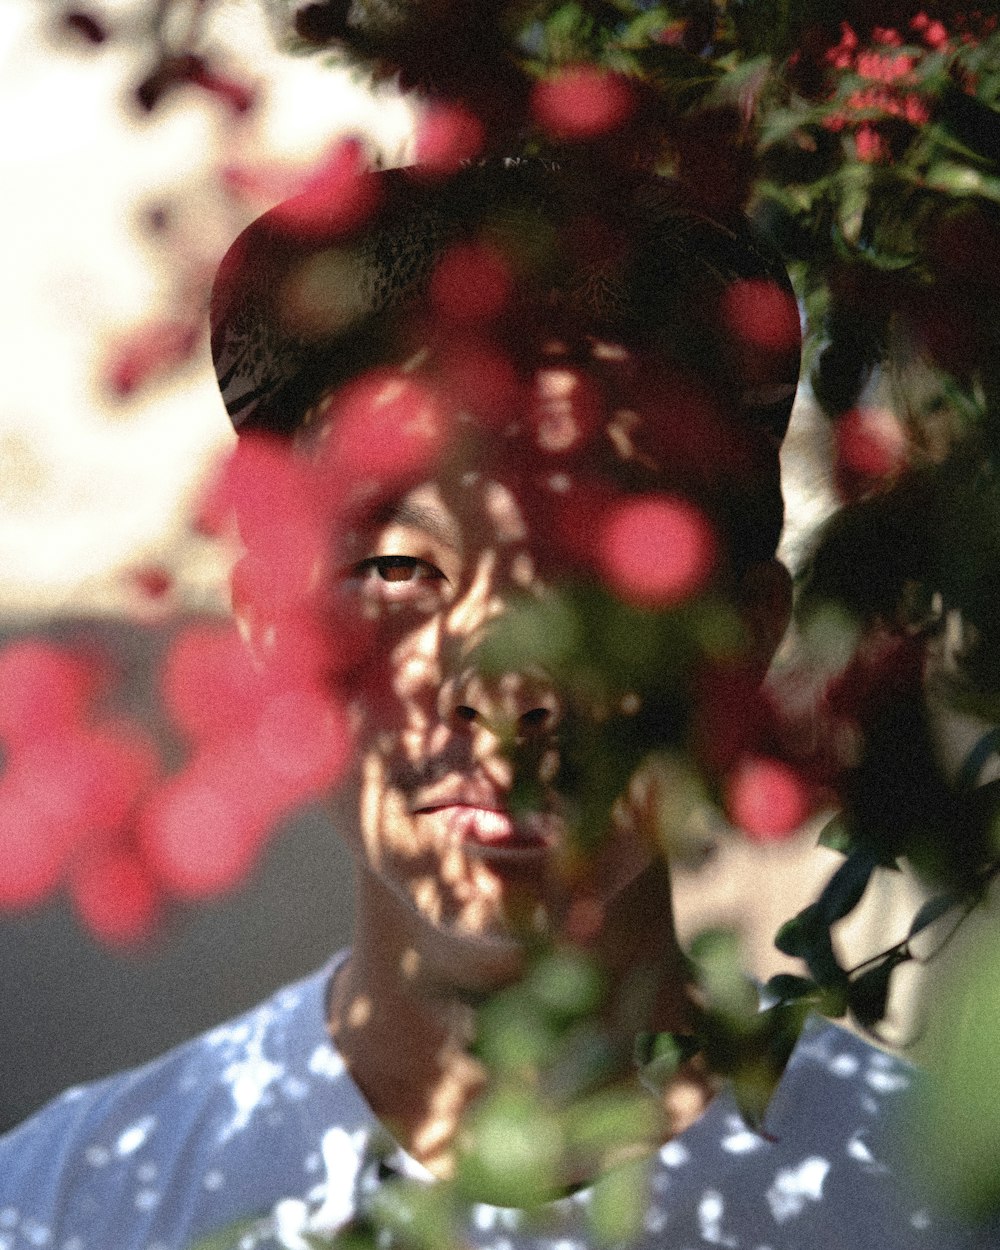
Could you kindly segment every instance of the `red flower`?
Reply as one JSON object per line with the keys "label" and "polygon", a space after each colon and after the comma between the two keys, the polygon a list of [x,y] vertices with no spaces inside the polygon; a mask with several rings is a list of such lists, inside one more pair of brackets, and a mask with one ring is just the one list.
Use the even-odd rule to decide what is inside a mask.
{"label": "red flower", "polygon": [[710,524],[702,512],[686,500],[665,495],[650,495],[620,502],[612,509],[598,536],[599,560],[609,583],[626,600],[647,607],[666,607],[682,601],[703,590],[715,569],[716,541]]}
{"label": "red flower", "polygon": [[378,179],[366,172],[367,154],[361,140],[346,137],[332,145],[306,178],[301,190],[294,198],[284,201],[274,210],[272,219],[293,234],[304,236],[346,234],[364,224],[377,209],[381,184]]}
{"label": "red flower", "polygon": [[837,69],[848,69],[853,63],[858,44],[858,36],[847,21],[841,23],[841,37],[837,44],[828,50],[823,57],[825,61]]}
{"label": "red flower", "polygon": [[611,73],[590,65],[577,65],[536,84],[532,96],[532,112],[537,123],[554,138],[562,140],[584,140],[598,137],[620,128],[630,117],[636,108],[636,95],[631,83],[624,76]]}
{"label": "red flower", "polygon": [[891,412],[877,408],[854,408],[840,419],[836,428],[836,475],[839,488],[846,499],[855,499],[896,478],[906,465],[907,445],[905,433]]}
{"label": "red flower", "polygon": [[390,368],[373,368],[331,396],[318,420],[327,421],[329,430],[316,465],[320,494],[335,508],[357,500],[393,490],[406,481],[415,481],[428,475],[447,444],[449,426],[443,405],[430,386],[413,376]]}
{"label": "red flower", "polygon": [[6,766],[0,778],[0,907],[33,906],[59,886],[70,867],[86,859],[94,845],[127,837],[134,814],[160,777],[159,753],[140,726],[128,720],[92,723],[90,705],[98,684],[98,670],[93,660],[36,639],[11,644],[0,655],[0,735],[6,755]]}
{"label": "red flower", "polygon": [[82,719],[100,681],[100,670],[97,664],[65,649],[37,639],[25,639],[8,645],[0,653],[0,739],[8,750],[69,730]]}
{"label": "red flower", "polygon": [[511,414],[519,411],[522,400],[522,383],[510,358],[503,350],[486,338],[476,336],[462,342],[449,342],[448,348],[437,363],[436,379],[448,412],[453,416],[469,413],[490,427],[510,421]]}
{"label": "red flower", "polygon": [[723,298],[722,311],[723,322],[729,332],[758,350],[770,353],[782,353],[798,347],[800,336],[800,323],[797,305],[793,296],[773,281],[757,279],[733,282],[727,289]]}
{"label": "red flower", "polygon": [[231,889],[246,878],[257,856],[273,813],[255,808],[261,796],[259,763],[254,753],[231,745],[227,751],[203,755],[160,789],[144,810],[138,828],[140,852],[166,890],[177,897],[194,899],[211,897]]}
{"label": "red flower", "polygon": [[137,851],[128,847],[96,846],[89,849],[72,871],[70,879],[70,892],[74,907],[83,925],[103,943],[114,947],[133,946],[147,939],[155,930],[161,911],[161,892],[146,863]]}
{"label": "red flower", "polygon": [[886,159],[889,155],[889,150],[882,136],[874,125],[864,122],[858,129],[855,135],[855,143],[858,160],[869,163],[876,163]]}
{"label": "red flower", "polygon": [[417,127],[415,158],[420,171],[435,175],[450,175],[480,154],[484,143],[485,132],[481,120],[461,103],[434,102],[427,107]]}
{"label": "red flower", "polygon": [[102,370],[104,383],[116,398],[126,398],[141,387],[161,378],[177,368],[191,358],[201,338],[201,327],[187,322],[167,319],[149,323],[123,335],[113,347]]}
{"label": "red flower", "polygon": [[431,279],[430,296],[435,310],[452,322],[493,320],[501,314],[508,305],[513,291],[513,279],[506,258],[498,248],[487,243],[472,242],[454,244],[442,256]]}
{"label": "red flower", "polygon": [[727,816],[734,827],[744,832],[753,840],[762,842],[785,839],[797,831],[811,814],[812,802],[810,789],[791,766],[775,759],[752,756],[744,760],[729,778],[726,788],[725,801]]}

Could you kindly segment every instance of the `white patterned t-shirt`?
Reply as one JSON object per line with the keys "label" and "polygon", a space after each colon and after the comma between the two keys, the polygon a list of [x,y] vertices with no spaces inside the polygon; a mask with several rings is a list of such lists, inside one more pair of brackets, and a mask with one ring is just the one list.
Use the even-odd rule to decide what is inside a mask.
{"label": "white patterned t-shirt", "polygon": [[[340,957],[330,966],[279,992],[251,1011],[136,1070],[69,1091],[0,1140],[0,1250],[187,1250],[210,1235],[230,1229],[232,1246],[305,1249],[307,1233],[332,1233],[361,1213],[373,1190],[395,1173],[433,1183],[426,1171],[391,1143],[334,1049],[325,1029],[327,986]],[[996,1244],[990,1235],[956,1227],[935,1214],[907,1184],[895,1161],[900,1151],[891,1130],[914,1074],[912,1068],[837,1027],[815,1020],[800,1041],[769,1111],[770,1142],[747,1130],[725,1092],[689,1130],[663,1147],[651,1161],[643,1232],[637,1244],[649,1250],[688,1250],[711,1246],[735,1250],[959,1250]],[[543,1221],[527,1226],[521,1212],[478,1204],[469,1210],[461,1241],[478,1250],[585,1250],[589,1190],[552,1204]]]}

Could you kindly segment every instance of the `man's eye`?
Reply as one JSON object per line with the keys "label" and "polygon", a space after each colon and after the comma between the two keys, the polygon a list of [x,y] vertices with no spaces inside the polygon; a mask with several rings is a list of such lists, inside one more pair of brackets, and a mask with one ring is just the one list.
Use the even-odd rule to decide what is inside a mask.
{"label": "man's eye", "polygon": [[438,568],[429,562],[419,558],[406,556],[380,556],[367,558],[355,566],[352,571],[354,576],[363,579],[369,577],[378,582],[397,584],[411,584],[430,581],[445,581],[444,575]]}

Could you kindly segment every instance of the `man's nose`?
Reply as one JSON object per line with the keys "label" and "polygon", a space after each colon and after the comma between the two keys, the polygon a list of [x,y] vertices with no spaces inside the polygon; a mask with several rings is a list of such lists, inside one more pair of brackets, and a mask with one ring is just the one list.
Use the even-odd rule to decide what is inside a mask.
{"label": "man's nose", "polygon": [[512,672],[487,676],[469,669],[442,691],[446,705],[441,711],[454,723],[483,728],[502,740],[517,740],[544,739],[554,732],[560,719],[560,703],[553,685],[541,674]]}

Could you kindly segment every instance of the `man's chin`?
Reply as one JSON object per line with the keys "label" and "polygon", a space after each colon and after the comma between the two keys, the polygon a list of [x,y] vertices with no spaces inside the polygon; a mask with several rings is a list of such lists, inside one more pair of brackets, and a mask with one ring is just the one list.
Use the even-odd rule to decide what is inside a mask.
{"label": "man's chin", "polygon": [[513,928],[498,917],[487,924],[481,924],[474,929],[461,925],[435,925],[427,943],[427,973],[445,989],[471,1001],[519,980],[524,974],[532,951],[545,937],[544,933],[531,934],[522,928]]}

